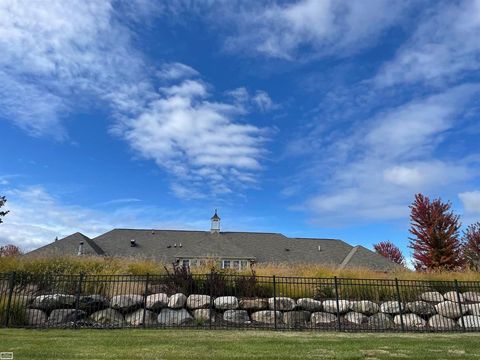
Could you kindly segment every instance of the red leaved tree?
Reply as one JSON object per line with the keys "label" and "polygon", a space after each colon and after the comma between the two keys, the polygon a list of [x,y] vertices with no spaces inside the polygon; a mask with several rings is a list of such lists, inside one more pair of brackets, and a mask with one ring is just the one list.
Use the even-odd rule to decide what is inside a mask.
{"label": "red leaved tree", "polygon": [[374,245],[374,248],[377,253],[387,258],[393,262],[400,265],[405,266],[405,259],[400,249],[390,241],[383,241],[385,242],[380,242]]}
{"label": "red leaved tree", "polygon": [[410,233],[414,236],[410,238],[410,243],[409,247],[413,250],[413,260],[416,270],[432,270],[436,269],[453,270],[463,266],[462,245],[459,239],[459,229],[461,225],[459,221],[459,216],[454,214],[451,210],[451,203],[442,203],[441,199],[435,199],[432,201],[427,197],[421,194],[415,194],[415,200],[410,207],[411,211],[410,220]]}
{"label": "red leaved tree", "polygon": [[[4,197],[6,196],[0,196],[0,208],[2,208],[5,204],[7,201],[8,200]],[[1,211],[0,209],[0,223],[2,223],[2,217],[3,217],[9,213],[9,211]]]}
{"label": "red leaved tree", "polygon": [[11,244],[7,244],[9,245],[1,246],[0,249],[0,257],[17,256],[22,254],[22,253],[19,247],[16,246]]}
{"label": "red leaved tree", "polygon": [[477,223],[472,224],[465,230],[463,235],[464,251],[464,255],[466,264],[470,269],[478,271],[480,270],[480,222],[475,222]]}

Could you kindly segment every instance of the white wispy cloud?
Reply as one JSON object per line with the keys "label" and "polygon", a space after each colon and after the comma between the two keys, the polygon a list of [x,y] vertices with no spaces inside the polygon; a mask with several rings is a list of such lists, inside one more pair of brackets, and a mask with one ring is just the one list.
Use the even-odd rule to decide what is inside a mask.
{"label": "white wispy cloud", "polygon": [[414,193],[459,188],[475,175],[474,164],[470,163],[467,155],[463,158],[443,158],[434,152],[448,136],[450,130],[460,126],[461,113],[466,105],[479,91],[478,86],[468,85],[455,88],[443,93],[412,101],[396,108],[381,112],[371,119],[357,123],[350,130],[350,135],[346,137],[333,134],[324,149],[321,159],[313,160],[314,165],[306,174],[310,177],[318,174],[317,186],[322,190],[306,202],[307,208],[314,211],[313,221],[326,222],[332,221],[341,222],[347,219],[352,223],[358,221],[401,218],[408,214],[408,206]]}
{"label": "white wispy cloud", "polygon": [[[136,19],[122,16],[118,11],[126,6],[113,1],[61,1],[39,2],[5,0],[0,3],[0,105],[0,116],[10,120],[34,136],[49,135],[61,139],[68,137],[63,121],[76,111],[95,105],[100,105],[109,109],[112,119],[112,132],[128,143],[136,156],[153,160],[162,168],[184,181],[204,182],[214,190],[216,182],[233,180],[238,184],[240,177],[232,176],[233,171],[250,172],[261,168],[260,161],[265,132],[239,118],[248,112],[243,106],[215,100],[210,85],[202,80],[198,71],[187,65],[178,62],[166,63],[156,70],[133,44],[135,35],[130,31],[128,22]],[[157,12],[162,10],[148,2],[136,1],[128,4],[129,12],[140,6],[139,14],[144,17],[153,7]],[[258,92],[255,98],[259,108],[267,110],[273,103],[266,93]],[[215,176],[209,176],[206,170],[218,172]],[[151,80],[156,73],[157,80]]]}
{"label": "white wispy cloud", "polygon": [[303,1],[281,3],[275,2],[241,2],[235,8],[230,1],[227,6],[219,6],[220,10],[214,13],[215,21],[223,23],[232,34],[226,38],[225,45],[226,49],[233,52],[241,52],[248,55],[260,54],[269,57],[285,59],[293,59],[298,56],[301,50],[310,54],[333,55],[350,54],[360,49],[371,45],[382,35],[385,30],[397,24],[403,16],[410,2],[404,1],[387,1],[376,0],[354,1],[333,1],[301,0]]}
{"label": "white wispy cloud", "polygon": [[480,191],[470,191],[468,192],[463,192],[458,194],[459,197],[463,205],[464,209],[467,214],[480,214]]}
{"label": "white wispy cloud", "polygon": [[429,85],[439,85],[450,82],[455,82],[468,72],[478,71],[480,67],[480,43],[478,39],[480,31],[480,0],[467,0],[458,2],[438,2],[432,11],[424,15],[410,39],[397,52],[393,59],[384,65],[376,79],[377,84],[383,86],[392,86],[398,84],[406,84],[425,83]]}

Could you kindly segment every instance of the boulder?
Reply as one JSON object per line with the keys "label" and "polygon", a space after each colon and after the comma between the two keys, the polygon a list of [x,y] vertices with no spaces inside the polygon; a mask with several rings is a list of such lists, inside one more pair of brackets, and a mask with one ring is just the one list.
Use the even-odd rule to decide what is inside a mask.
{"label": "boulder", "polygon": [[68,308],[69,309],[53,309],[48,318],[48,322],[52,324],[57,324],[71,322],[84,319],[87,315],[85,311]]}
{"label": "boulder", "polygon": [[361,301],[351,301],[350,304],[350,308],[352,311],[368,315],[372,315],[379,312],[380,307],[379,306],[379,305],[371,301],[367,300],[363,300]]}
{"label": "boulder", "polygon": [[193,294],[188,297],[186,301],[186,307],[190,309],[194,309],[207,308],[211,305],[210,304],[211,299],[209,295],[201,295]]}
{"label": "boulder", "polygon": [[43,325],[45,324],[47,320],[47,316],[42,310],[36,309],[26,309],[25,312],[25,316],[26,324],[30,326],[38,326]]}
{"label": "boulder", "polygon": [[89,318],[95,322],[102,324],[110,324],[119,325],[123,323],[124,319],[123,315],[119,312],[113,309],[109,308],[110,309],[106,309],[93,313]]}
{"label": "boulder", "polygon": [[212,322],[216,321],[217,315],[213,310],[209,309],[195,309],[197,310],[193,310],[193,316],[195,320],[203,322],[209,322],[210,320],[210,315],[212,318]]}
{"label": "boulder", "polygon": [[365,315],[361,313],[353,311],[346,313],[345,316],[345,320],[351,323],[357,324],[361,324],[366,322],[368,319],[369,318]]}
{"label": "boulder", "polygon": [[91,313],[97,311],[107,308],[110,306],[109,301],[104,297],[100,295],[83,295],[85,296],[80,296],[79,300],[79,304],[78,308],[81,310],[88,312],[86,313]]}
{"label": "boulder", "polygon": [[223,320],[230,323],[240,324],[244,324],[250,321],[248,313],[246,310],[226,310],[223,315]]}
{"label": "boulder", "polygon": [[466,312],[470,315],[475,315],[480,316],[480,303],[473,303],[471,304],[463,304],[463,308],[464,307]]}
{"label": "boulder", "polygon": [[239,305],[238,300],[236,297],[232,296],[223,296],[221,297],[217,297],[214,302],[215,308],[222,310],[233,310],[237,309]]}
{"label": "boulder", "polygon": [[156,293],[154,294],[148,295],[145,300],[146,304],[145,305],[146,308],[153,311],[158,311],[168,306],[169,298],[167,294],[165,293]]}
{"label": "boulder", "polygon": [[273,298],[273,297],[268,299],[269,309],[274,310],[274,309],[278,311],[289,311],[294,309],[296,304],[294,300],[292,298],[286,297],[279,297]]}
{"label": "boulder", "polygon": [[65,308],[69,308],[74,307],[76,299],[74,295],[58,294],[53,294],[49,295],[41,295],[36,297],[33,301],[30,307],[42,310],[48,312],[54,309]]}
{"label": "boulder", "polygon": [[458,302],[460,297],[460,301],[462,304],[465,300],[462,293],[458,293],[455,291],[451,291],[449,292],[448,292],[443,295],[445,300],[448,301],[454,302]]}
{"label": "boulder", "polygon": [[460,326],[462,326],[462,318],[463,318],[463,325],[464,323],[466,329],[480,329],[480,316],[470,315],[466,315],[468,316],[464,316],[460,319],[458,320],[457,324]]}
{"label": "boulder", "polygon": [[400,311],[405,311],[405,304],[401,303],[400,302],[400,305],[398,301],[387,301],[383,303],[382,303],[380,307],[380,312],[389,314],[394,315],[399,314],[402,312]]}
{"label": "boulder", "polygon": [[434,315],[429,318],[427,323],[430,328],[435,329],[441,330],[452,329],[456,328],[456,324],[457,325],[455,321],[449,318],[436,314],[438,315]]}
{"label": "boulder", "polygon": [[[327,312],[335,314],[337,313],[337,304],[336,300],[326,300],[324,301],[323,302],[323,308],[325,312]],[[350,307],[350,302],[347,300],[338,300],[338,312],[341,314],[348,312],[348,311]]]}
{"label": "boulder", "polygon": [[465,314],[467,310],[463,304],[462,307],[462,311],[460,311],[460,309],[459,304],[454,302],[448,301],[438,303],[435,307],[437,313],[441,315],[452,319],[456,319]]}
{"label": "boulder", "polygon": [[406,304],[406,306],[407,310],[415,314],[422,316],[430,316],[436,314],[436,312],[435,308],[431,303],[424,301],[413,301],[415,302],[410,302]]}
{"label": "boulder", "polygon": [[393,320],[391,316],[387,314],[383,313],[378,313],[371,316],[367,319],[367,324],[371,327],[375,329],[389,329],[393,327]]}
{"label": "boulder", "polygon": [[468,291],[470,292],[464,292],[463,295],[465,301],[473,303],[480,303],[480,292]]}
{"label": "boulder", "polygon": [[143,296],[136,294],[127,294],[123,295],[117,295],[112,297],[110,302],[111,308],[119,311],[123,313],[129,312],[137,309],[143,305]]}
{"label": "boulder", "polygon": [[325,312],[315,312],[311,314],[310,320],[313,325],[317,325],[334,323],[337,321],[337,317],[333,314]]}
{"label": "boulder", "polygon": [[252,311],[268,309],[268,299],[262,298],[256,298],[252,299],[242,299],[239,301],[239,305],[240,309],[250,310]]}
{"label": "boulder", "polygon": [[156,324],[157,316],[154,312],[149,310],[145,310],[145,322],[144,319],[144,311],[143,309],[139,309],[132,313],[125,315],[125,321],[129,324],[133,326],[142,326],[145,324],[146,326],[150,326]]}
{"label": "boulder", "polygon": [[172,309],[179,309],[184,307],[186,303],[187,297],[182,293],[177,293],[169,297],[168,303],[168,307]]}
{"label": "boulder", "polygon": [[440,302],[444,301],[444,298],[442,294],[436,291],[432,291],[430,292],[425,292],[420,295],[420,299],[424,301],[437,303]]}
{"label": "boulder", "polygon": [[320,311],[323,309],[322,303],[321,301],[309,298],[299,298],[296,303],[296,307],[299,309],[306,310],[311,312]]}
{"label": "boulder", "polygon": [[310,311],[301,310],[299,311],[292,311],[284,312],[283,315],[283,322],[289,327],[306,326],[310,319]]}
{"label": "boulder", "polygon": [[175,325],[184,325],[190,323],[193,319],[193,318],[186,309],[182,309],[176,310],[168,308],[163,308],[157,318],[158,323],[162,325],[166,325],[170,326]]}
{"label": "boulder", "polygon": [[282,323],[282,313],[279,311],[265,310],[261,310],[263,311],[259,311],[252,313],[251,317],[252,321],[253,321],[264,324],[275,324],[275,312],[276,314],[276,318],[277,324]]}
{"label": "boulder", "polygon": [[425,327],[426,325],[426,321],[419,316],[415,314],[405,314],[401,315],[396,315],[394,318],[394,323],[397,325],[401,325],[401,316],[403,316],[403,323],[405,327],[412,327],[416,328],[421,327]]}

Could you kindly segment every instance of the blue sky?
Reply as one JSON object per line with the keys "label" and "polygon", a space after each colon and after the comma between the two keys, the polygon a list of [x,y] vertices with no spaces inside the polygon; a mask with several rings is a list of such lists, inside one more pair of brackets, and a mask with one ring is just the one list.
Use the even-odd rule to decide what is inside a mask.
{"label": "blue sky", "polygon": [[294,2],[178,1],[4,1],[0,2],[0,194],[6,194],[11,212],[0,227],[0,244],[15,243],[27,251],[78,230],[92,237],[115,227],[208,229],[213,208],[219,208],[223,230],[271,231],[299,237],[333,237],[369,247],[381,240],[393,240],[408,254],[408,206],[417,192],[451,201],[465,224],[480,219],[479,143],[480,45],[480,1],[350,1],[306,0]]}

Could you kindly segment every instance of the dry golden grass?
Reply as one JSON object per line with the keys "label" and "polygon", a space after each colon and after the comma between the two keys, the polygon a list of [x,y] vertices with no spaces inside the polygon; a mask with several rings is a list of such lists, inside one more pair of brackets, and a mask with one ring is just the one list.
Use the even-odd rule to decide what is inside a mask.
{"label": "dry golden grass", "polygon": [[[86,274],[97,275],[110,275],[129,274],[133,275],[156,274],[165,274],[165,265],[171,269],[171,264],[164,264],[148,260],[130,259],[107,259],[96,257],[63,257],[47,258],[25,257],[11,257],[7,258],[0,258],[0,273],[13,272],[13,271],[25,273],[50,275],[63,274],[78,274],[82,272]],[[330,278],[334,276],[346,278],[365,279],[392,279],[396,278],[406,280],[427,280],[432,281],[437,280],[480,281],[480,273],[472,271],[452,272],[435,272],[421,273],[408,270],[398,270],[388,273],[378,272],[363,268],[347,269],[338,269],[331,267],[307,264],[257,264],[255,268],[256,274],[260,276],[282,276],[324,278]],[[192,273],[200,274],[210,272],[210,266],[191,268]],[[250,274],[249,269],[239,273]],[[231,269],[228,273],[235,273]]]}

